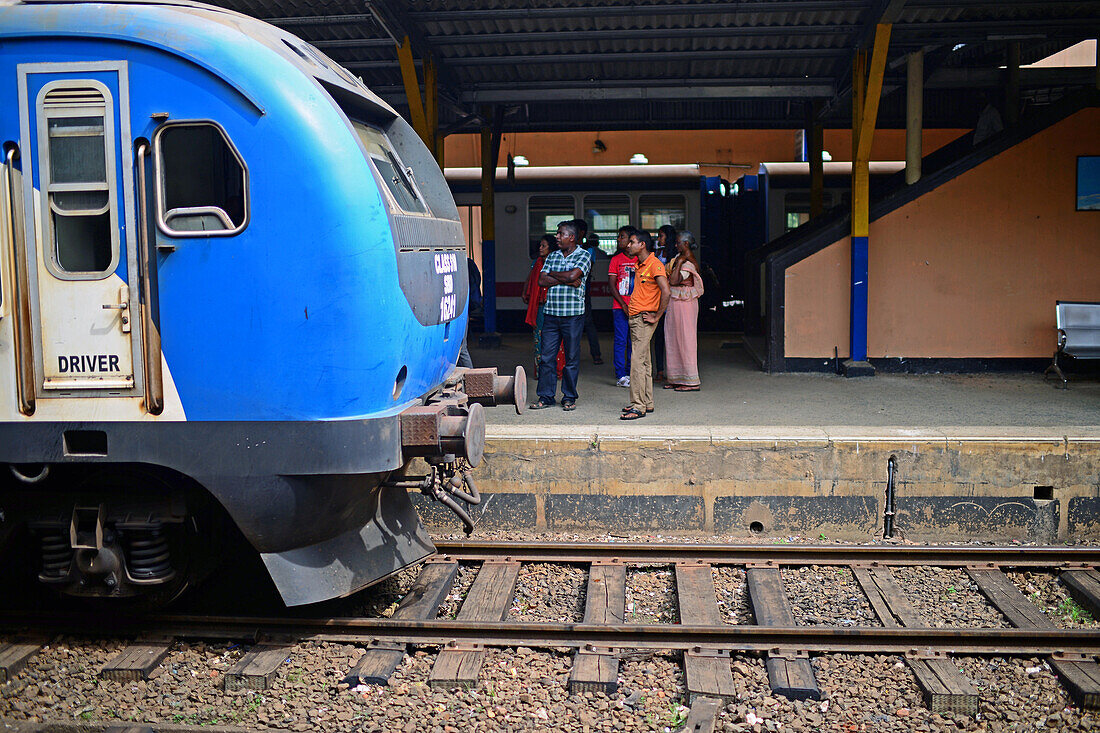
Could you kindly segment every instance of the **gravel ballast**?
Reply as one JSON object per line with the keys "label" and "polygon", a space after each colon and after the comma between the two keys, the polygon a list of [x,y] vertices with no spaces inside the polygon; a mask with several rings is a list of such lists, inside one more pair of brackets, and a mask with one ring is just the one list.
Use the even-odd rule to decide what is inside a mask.
{"label": "gravel ballast", "polygon": [[[231,643],[176,642],[150,681],[118,682],[100,679],[97,672],[126,645],[124,640],[59,637],[42,650],[12,682],[0,686],[0,725],[45,721],[72,724],[152,724],[241,727],[258,730],[461,733],[468,731],[550,731],[592,733],[678,730],[688,714],[681,654],[626,650],[620,664],[617,692],[570,694],[568,684],[573,656],[572,651],[517,647],[487,649],[476,689],[434,689],[428,682],[438,647],[412,648],[386,685],[349,687],[342,680],[364,651],[353,643],[304,642],[293,646],[268,690],[225,691],[222,680],[248,647]],[[832,655],[811,658],[824,700],[795,702],[771,693],[762,656],[736,653],[730,661],[736,698],[723,703],[715,729],[724,733],[773,733],[785,731],[1081,731],[1100,730],[1097,715],[1079,710],[1043,659],[956,657],[955,664],[980,693],[980,714],[975,717],[931,713],[905,660],[895,655]],[[901,567],[893,571],[901,588],[932,626],[1008,627],[962,570]],[[860,588],[846,567],[783,567],[782,578],[798,624],[879,625]],[[535,562],[522,566],[507,619],[570,624],[582,620],[588,576],[585,566]],[[675,572],[671,566],[627,566],[627,623],[679,623]],[[1069,604],[1066,589],[1051,574],[1027,571],[1008,576],[1060,626],[1098,627]],[[752,624],[753,617],[742,567],[716,565],[712,570],[718,607],[726,624]],[[365,615],[388,616],[417,575],[405,570],[387,582],[347,600],[347,607]],[[463,564],[437,616],[453,619],[475,578],[480,564]],[[604,541],[645,541],[644,537],[620,537]],[[654,541],[685,541],[684,537],[661,537]]]}
{"label": "gravel ballast", "polygon": [[676,594],[675,578],[673,570],[666,566],[647,566],[641,567],[629,566],[627,570],[624,620],[629,624],[667,624],[679,622],[679,611]]}
{"label": "gravel ballast", "polygon": [[881,626],[881,623],[867,601],[864,593],[849,568],[832,566],[785,567],[782,571],[784,587],[796,621],[801,625],[859,626]]}
{"label": "gravel ballast", "polygon": [[930,626],[938,628],[951,627],[980,628],[1011,628],[1010,624],[998,610],[991,606],[975,584],[963,570],[954,568],[926,567],[901,567],[891,569],[896,581],[911,602]]}

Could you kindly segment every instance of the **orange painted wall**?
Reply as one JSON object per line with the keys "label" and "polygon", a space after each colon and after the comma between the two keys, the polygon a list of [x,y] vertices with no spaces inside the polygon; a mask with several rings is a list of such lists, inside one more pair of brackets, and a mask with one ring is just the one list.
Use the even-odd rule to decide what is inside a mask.
{"label": "orange painted wall", "polygon": [[[1075,212],[1077,155],[1100,155],[1100,108],[1082,111],[876,221],[870,227],[868,350],[869,357],[941,358],[1046,357],[1054,350],[1054,307],[1056,299],[1100,301],[1100,212]],[[847,356],[849,335],[849,239],[845,238],[786,270],[785,352],[788,357],[832,357],[834,344]]]}
{"label": "orange painted wall", "polygon": [[[524,155],[532,166],[559,165],[602,165],[627,164],[634,153],[644,153],[652,164],[714,163],[746,165],[743,169],[714,169],[706,172],[734,179],[746,172],[756,173],[759,162],[795,161],[795,132],[791,130],[693,130],[689,131],[645,131],[526,133],[505,134],[502,140],[500,165],[504,164],[508,153]],[[480,136],[472,134],[449,135],[445,141],[445,165],[449,167],[480,167]],[[905,130],[878,130],[871,155],[874,160],[904,160]],[[849,130],[826,130],[824,138],[826,149],[836,161],[851,160],[851,135]],[[968,131],[964,130],[925,130],[922,141],[925,155]],[[601,153],[592,153],[593,142],[598,136],[608,149]]]}

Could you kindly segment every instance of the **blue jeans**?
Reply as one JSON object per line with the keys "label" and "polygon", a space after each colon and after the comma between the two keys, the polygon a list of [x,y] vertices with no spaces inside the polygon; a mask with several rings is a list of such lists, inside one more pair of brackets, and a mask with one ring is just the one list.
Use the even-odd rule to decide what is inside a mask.
{"label": "blue jeans", "polygon": [[542,339],[537,390],[538,397],[542,402],[554,403],[557,390],[556,360],[559,349],[564,342],[565,364],[562,374],[562,401],[575,401],[577,397],[577,382],[579,374],[579,359],[580,341],[584,323],[584,315],[572,316],[556,316],[545,313],[542,330]]}
{"label": "blue jeans", "polygon": [[616,380],[630,375],[631,348],[628,319],[625,311],[621,309],[612,309],[614,333],[613,350],[613,361]]}

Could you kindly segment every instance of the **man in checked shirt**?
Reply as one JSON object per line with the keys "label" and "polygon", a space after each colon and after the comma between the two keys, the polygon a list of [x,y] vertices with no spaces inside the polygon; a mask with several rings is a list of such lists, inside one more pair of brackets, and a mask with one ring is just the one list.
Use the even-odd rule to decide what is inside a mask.
{"label": "man in checked shirt", "polygon": [[591,255],[578,246],[578,230],[573,220],[559,223],[557,234],[559,249],[547,256],[539,277],[539,285],[549,289],[545,305],[536,402],[530,405],[531,410],[543,409],[554,405],[557,391],[556,358],[560,345],[564,342],[565,364],[562,374],[562,407],[566,412],[576,408],[580,343],[584,322],[585,311],[584,296],[586,283],[591,271]]}

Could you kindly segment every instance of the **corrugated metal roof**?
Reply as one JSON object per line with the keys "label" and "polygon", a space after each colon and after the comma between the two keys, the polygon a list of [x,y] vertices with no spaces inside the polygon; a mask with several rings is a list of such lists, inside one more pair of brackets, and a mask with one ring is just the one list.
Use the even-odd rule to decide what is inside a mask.
{"label": "corrugated metal roof", "polygon": [[[456,129],[484,104],[506,105],[505,130],[772,126],[797,128],[804,123],[806,106],[812,99],[828,99],[826,124],[847,124],[851,60],[855,47],[869,42],[889,0],[752,0],[704,2],[697,0],[408,0],[220,0],[216,3],[267,20],[294,32],[358,75],[399,110],[407,107],[393,39],[409,36],[417,59],[432,56],[439,70],[443,100],[440,116],[444,128]],[[887,81],[880,121],[885,126],[901,123],[893,89],[901,83],[905,53],[925,49],[927,123],[953,126],[973,122],[974,88],[997,86],[1008,43],[1019,42],[1023,64],[1100,33],[1100,0],[1065,2],[1037,0],[907,0],[893,23]],[[1022,79],[1025,92],[1039,96],[1067,86],[1064,79],[1028,73]]]}

